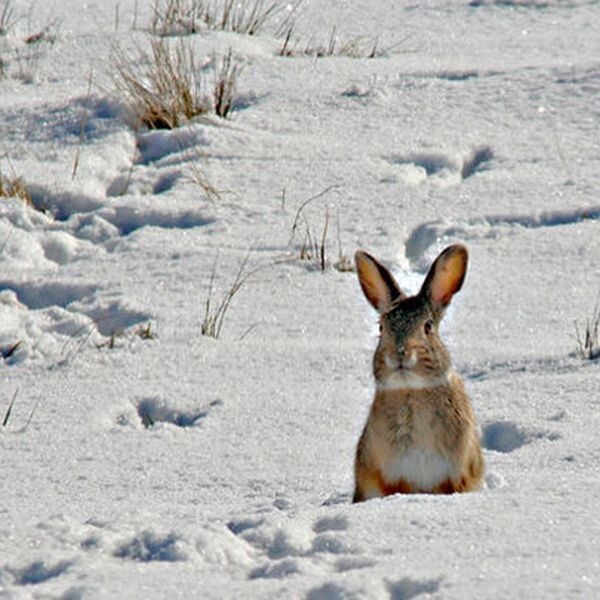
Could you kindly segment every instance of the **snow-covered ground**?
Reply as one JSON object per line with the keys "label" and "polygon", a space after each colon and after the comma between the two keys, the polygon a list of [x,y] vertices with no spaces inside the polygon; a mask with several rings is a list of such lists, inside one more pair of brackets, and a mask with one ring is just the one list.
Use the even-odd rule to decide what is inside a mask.
{"label": "snow-covered ground", "polygon": [[[600,596],[600,364],[577,357],[574,323],[591,316],[600,286],[600,7],[590,0],[305,1],[297,13],[296,48],[328,43],[334,25],[341,41],[361,37],[387,51],[375,58],[279,56],[273,21],[257,36],[204,30],[189,37],[210,86],[213,54],[232,50],[243,63],[236,109],[228,120],[206,115],[174,131],[133,131],[113,84],[115,45],[130,56],[149,44],[152,0],[9,2],[13,23],[0,38],[0,162],[3,178],[21,177],[39,211],[16,199],[0,198],[0,420],[14,404],[0,435],[0,598],[305,598],[309,600],[364,598],[590,598]],[[455,496],[396,496],[352,506],[354,449],[372,398],[371,358],[376,338],[376,316],[362,296],[354,273],[337,270],[333,264],[362,246],[381,258],[409,291],[416,290],[430,261],[447,243],[466,243],[471,260],[465,286],[453,303],[443,330],[457,369],[464,377],[481,427],[487,465],[485,491]],[[230,287],[245,260],[250,274],[229,306],[219,340],[200,334],[213,273],[213,307]],[[298,257],[307,226],[320,242],[326,220],[326,270]],[[192,179],[200,170],[221,195],[211,199]],[[26,36],[46,31],[38,44],[25,44]]]}

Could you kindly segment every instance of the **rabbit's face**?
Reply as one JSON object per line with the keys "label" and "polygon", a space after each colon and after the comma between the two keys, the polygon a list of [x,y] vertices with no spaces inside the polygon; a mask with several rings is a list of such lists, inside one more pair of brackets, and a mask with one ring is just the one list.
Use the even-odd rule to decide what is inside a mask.
{"label": "rabbit's face", "polygon": [[384,387],[404,387],[408,388],[425,387],[438,383],[440,378],[446,378],[451,365],[449,354],[439,336],[439,324],[441,319],[420,296],[403,299],[395,304],[391,310],[381,316],[380,324],[381,330],[379,344],[374,357],[374,369],[377,382]]}
{"label": "rabbit's face", "polygon": [[452,298],[461,288],[465,277],[468,258],[467,250],[463,245],[454,244],[442,251],[432,265],[418,294],[410,297],[403,293],[390,272],[370,254],[360,250],[355,255],[358,277],[364,294],[374,308],[379,312],[381,333],[379,342],[374,358],[374,373],[379,387],[391,389],[414,389],[438,386],[447,381],[452,371],[449,354],[439,337],[438,327],[445,310]]}

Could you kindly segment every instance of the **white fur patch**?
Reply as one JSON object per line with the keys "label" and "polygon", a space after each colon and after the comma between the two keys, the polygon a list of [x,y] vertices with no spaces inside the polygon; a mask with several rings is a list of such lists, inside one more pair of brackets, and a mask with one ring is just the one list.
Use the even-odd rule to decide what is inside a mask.
{"label": "white fur patch", "polygon": [[396,370],[386,377],[384,381],[377,381],[377,390],[393,391],[396,390],[413,390],[431,388],[449,384],[450,380],[453,375],[453,371],[449,370],[440,376],[434,377],[428,377],[420,375],[409,370]]}
{"label": "white fur patch", "polygon": [[456,474],[455,468],[448,459],[431,449],[411,448],[398,458],[390,459],[383,464],[382,473],[385,480],[392,483],[401,479],[420,489],[431,489],[445,481],[454,478]]}
{"label": "white fur patch", "polygon": [[416,366],[418,361],[417,353],[414,349],[408,357],[403,360],[403,367],[407,369],[411,369],[415,367]]}

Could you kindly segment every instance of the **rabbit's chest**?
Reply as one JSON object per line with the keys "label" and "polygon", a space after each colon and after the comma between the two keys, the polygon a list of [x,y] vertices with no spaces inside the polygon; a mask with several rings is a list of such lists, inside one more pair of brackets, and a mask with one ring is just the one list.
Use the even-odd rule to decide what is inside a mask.
{"label": "rabbit's chest", "polygon": [[380,453],[380,470],[384,480],[390,483],[405,481],[418,490],[431,490],[441,483],[456,476],[456,466],[450,459],[450,453],[444,451],[443,417],[434,406],[419,406],[417,411],[412,405],[408,404],[396,410],[392,418],[387,420],[388,426],[387,435],[381,437],[386,441]]}
{"label": "rabbit's chest", "polygon": [[426,491],[434,488],[444,481],[454,478],[456,474],[455,467],[448,458],[432,448],[411,446],[399,454],[391,454],[382,461],[381,474],[386,482],[390,483],[405,481],[418,490]]}

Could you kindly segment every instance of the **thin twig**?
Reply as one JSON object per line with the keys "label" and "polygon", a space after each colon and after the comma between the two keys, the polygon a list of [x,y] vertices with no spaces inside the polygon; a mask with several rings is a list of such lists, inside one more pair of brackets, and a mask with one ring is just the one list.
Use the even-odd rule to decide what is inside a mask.
{"label": "thin twig", "polygon": [[8,407],[6,412],[2,423],[2,427],[6,427],[10,418],[12,411],[14,405],[18,394],[18,388],[17,388],[14,393]]}
{"label": "thin twig", "polygon": [[336,184],[332,184],[327,187],[320,192],[309,198],[301,203],[296,212],[294,220],[292,226],[292,240],[294,239],[294,235],[296,231],[298,224],[299,218],[303,211],[309,204],[325,195],[333,189],[337,188],[339,186]]}

